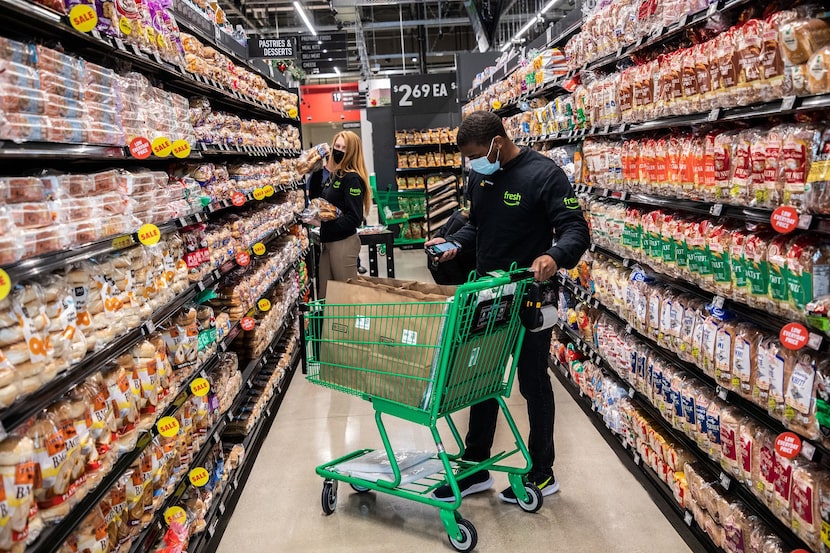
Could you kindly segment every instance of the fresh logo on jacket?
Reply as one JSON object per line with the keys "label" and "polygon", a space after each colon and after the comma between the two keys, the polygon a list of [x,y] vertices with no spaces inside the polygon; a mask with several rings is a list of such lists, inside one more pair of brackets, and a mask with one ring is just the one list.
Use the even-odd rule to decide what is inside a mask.
{"label": "fresh logo on jacket", "polygon": [[503,200],[505,205],[509,207],[516,207],[520,205],[522,196],[519,192],[513,193],[505,191]]}
{"label": "fresh logo on jacket", "polygon": [[361,189],[359,188],[350,188],[349,191],[350,195],[355,197],[360,196],[361,192]]}

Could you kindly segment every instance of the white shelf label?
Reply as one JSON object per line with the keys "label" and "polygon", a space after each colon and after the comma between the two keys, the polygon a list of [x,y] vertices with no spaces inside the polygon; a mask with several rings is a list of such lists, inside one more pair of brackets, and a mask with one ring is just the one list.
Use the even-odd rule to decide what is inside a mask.
{"label": "white shelf label", "polygon": [[718,11],[718,7],[717,2],[711,4],[710,5],[707,11],[707,17],[709,17],[713,15]]}
{"label": "white shelf label", "polygon": [[723,204],[717,203],[713,204],[710,208],[710,214],[714,216],[720,216],[723,210]]}
{"label": "white shelf label", "polygon": [[728,395],[728,391],[727,389],[720,386],[718,386],[717,390],[719,390],[717,394],[719,398],[725,401],[727,400]]}
{"label": "white shelf label", "polygon": [[708,122],[712,122],[717,121],[720,115],[720,108],[713,108],[708,115],[707,120]]}
{"label": "white shelf label", "polygon": [[637,453],[635,453],[633,459],[635,464],[639,466],[640,464],[640,455]]}
{"label": "white shelf label", "polygon": [[811,214],[800,214],[798,223],[797,228],[804,230],[809,229],[812,223],[813,217]]}
{"label": "white shelf label", "polygon": [[684,522],[685,522],[687,526],[691,527],[693,520],[693,516],[691,512],[687,511],[686,512],[684,516]]}
{"label": "white shelf label", "polygon": [[723,472],[720,475],[720,483],[724,490],[728,491],[730,488],[731,484],[731,480],[730,476]]}
{"label": "white shelf label", "polygon": [[717,295],[713,298],[713,302],[712,303],[715,308],[719,309],[723,309],[725,301],[725,297]]}
{"label": "white shelf label", "polygon": [[802,441],[802,445],[800,454],[806,459],[811,461],[814,459],[816,448],[811,442],[804,440],[806,441]]}
{"label": "white shelf label", "polygon": [[823,341],[823,337],[821,335],[810,332],[808,340],[808,346],[815,350],[819,350],[821,347]]}
{"label": "white shelf label", "polygon": [[630,387],[628,393],[629,398],[632,398],[632,400],[635,396],[635,389],[632,387]]}
{"label": "white shelf label", "polygon": [[793,109],[796,100],[796,96],[791,95],[783,98],[782,100],[781,111],[788,111]]}

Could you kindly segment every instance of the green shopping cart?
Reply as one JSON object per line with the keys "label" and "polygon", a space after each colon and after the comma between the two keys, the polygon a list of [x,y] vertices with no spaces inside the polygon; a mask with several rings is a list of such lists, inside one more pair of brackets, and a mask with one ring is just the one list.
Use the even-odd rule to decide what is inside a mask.
{"label": "green shopping cart", "polygon": [[[528,270],[501,272],[459,286],[454,296],[444,301],[416,301],[387,304],[328,304],[323,300],[309,303],[304,316],[309,322],[306,333],[307,377],[310,382],[370,400],[389,467],[386,475],[379,477],[345,469],[359,460],[385,454],[371,449],[360,449],[319,466],[315,472],[324,478],[321,500],[324,513],[330,515],[336,509],[338,482],[348,483],[358,494],[372,490],[437,507],[451,544],[457,551],[472,551],[478,540],[475,526],[458,513],[462,501],[457,481],[484,469],[505,472],[522,510],[536,513],[544,501],[541,491],[523,478],[531,468],[530,455],[504,400],[510,394],[525,330],[519,319],[525,291],[533,276]],[[515,448],[495,454],[481,463],[463,460],[464,444],[451,415],[474,404],[495,398],[515,440]],[[385,414],[430,428],[437,452],[426,462],[433,470],[405,470],[399,464],[383,422]],[[459,451],[448,454],[436,424],[445,421]],[[451,503],[432,498],[433,490],[448,484],[456,497]]]}

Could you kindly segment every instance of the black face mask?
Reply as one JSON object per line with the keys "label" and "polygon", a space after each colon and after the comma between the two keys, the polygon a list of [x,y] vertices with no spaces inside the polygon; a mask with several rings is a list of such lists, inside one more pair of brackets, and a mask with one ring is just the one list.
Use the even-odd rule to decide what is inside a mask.
{"label": "black face mask", "polygon": [[336,164],[340,164],[343,160],[345,156],[345,152],[339,150],[333,149],[332,152],[332,156],[333,160]]}

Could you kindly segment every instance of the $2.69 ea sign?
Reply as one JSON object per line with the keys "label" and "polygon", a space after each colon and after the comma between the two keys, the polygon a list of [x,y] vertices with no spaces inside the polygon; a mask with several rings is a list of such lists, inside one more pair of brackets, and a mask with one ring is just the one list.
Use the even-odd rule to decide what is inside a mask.
{"label": "$2.69 ea sign", "polygon": [[391,79],[393,112],[397,114],[418,113],[443,113],[457,110],[457,85],[453,74],[441,74],[439,75],[421,75],[394,77]]}

